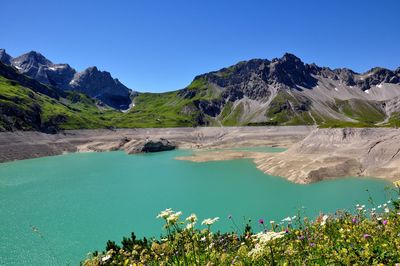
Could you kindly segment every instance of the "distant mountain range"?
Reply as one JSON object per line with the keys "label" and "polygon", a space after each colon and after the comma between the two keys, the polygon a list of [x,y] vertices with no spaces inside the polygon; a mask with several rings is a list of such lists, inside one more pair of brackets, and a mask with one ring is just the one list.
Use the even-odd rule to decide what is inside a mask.
{"label": "distant mountain range", "polygon": [[[4,49],[0,49],[0,76],[4,80],[0,92],[0,130],[40,130],[49,132],[61,129],[111,127],[160,127],[193,126],[278,125],[318,125],[324,127],[344,127],[395,126],[400,125],[400,68],[393,70],[382,68],[374,68],[364,73],[357,73],[347,68],[335,69],[304,63],[295,55],[287,54],[273,60],[257,59],[240,62],[235,65],[195,77],[192,83],[183,89],[164,93],[140,93],[130,90],[107,72],[90,67],[79,73],[67,64],[54,64],[38,52],[30,52],[14,58],[7,54]],[[12,93],[19,94],[17,90],[23,88],[26,95],[31,90],[38,97],[46,97],[41,101],[26,97],[29,106],[36,106],[32,112],[37,114],[35,122],[25,121],[22,114],[28,109]],[[46,108],[49,103],[57,112],[49,113]]]}
{"label": "distant mountain range", "polygon": [[110,73],[105,71],[100,71],[95,67],[90,67],[79,73],[67,64],[54,64],[38,52],[32,51],[14,58],[7,54],[4,49],[0,49],[0,61],[5,64],[15,67],[19,73],[26,75],[44,84],[51,85],[63,90],[71,90],[84,93],[91,97],[101,100],[104,103],[116,109],[128,109],[131,102],[132,91],[116,79],[113,79]]}

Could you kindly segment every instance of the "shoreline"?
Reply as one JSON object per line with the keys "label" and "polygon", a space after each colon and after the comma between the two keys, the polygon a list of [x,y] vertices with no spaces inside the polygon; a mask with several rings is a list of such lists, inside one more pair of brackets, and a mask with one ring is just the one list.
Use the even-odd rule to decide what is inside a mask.
{"label": "shoreline", "polygon": [[[400,180],[400,130],[387,128],[358,128],[318,129],[312,126],[290,126],[286,127],[223,127],[122,129],[110,130],[105,129],[91,130],[72,130],[53,135],[36,132],[0,132],[0,162],[19,160],[58,155],[66,153],[83,152],[124,151],[128,153],[140,143],[149,138],[164,138],[176,144],[177,148],[194,150],[193,155],[179,157],[175,159],[198,162],[239,159],[247,158],[252,159],[258,169],[268,174],[282,177],[294,183],[305,184],[316,182],[323,180],[352,176],[383,178],[398,185]],[[261,147],[259,146],[288,148],[280,153],[266,153],[257,151],[233,150],[238,148]]]}

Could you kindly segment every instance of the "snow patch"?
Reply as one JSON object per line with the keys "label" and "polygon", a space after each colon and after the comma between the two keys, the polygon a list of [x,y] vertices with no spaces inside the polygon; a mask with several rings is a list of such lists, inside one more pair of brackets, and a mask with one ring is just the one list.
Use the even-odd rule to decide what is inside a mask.
{"label": "snow patch", "polygon": [[368,94],[369,94],[370,90],[365,90],[364,92]]}
{"label": "snow patch", "polygon": [[333,88],[336,90],[334,91],[338,91],[338,88],[337,87]]}
{"label": "snow patch", "polygon": [[383,85],[382,84],[378,84],[377,86],[378,88],[382,88]]}
{"label": "snow patch", "polygon": [[65,66],[63,65],[53,65],[51,66],[50,66],[47,68],[53,71],[57,71],[56,70],[65,68]]}

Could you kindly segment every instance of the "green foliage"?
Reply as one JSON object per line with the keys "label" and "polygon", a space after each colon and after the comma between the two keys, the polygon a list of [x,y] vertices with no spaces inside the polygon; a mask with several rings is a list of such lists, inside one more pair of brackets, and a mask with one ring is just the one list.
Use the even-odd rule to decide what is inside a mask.
{"label": "green foliage", "polygon": [[300,98],[296,98],[289,94],[284,92],[279,92],[271,102],[269,107],[266,113],[266,115],[269,120],[269,122],[281,125],[311,125],[316,124],[310,115],[309,110],[310,103],[305,99]]}
{"label": "green foliage", "polygon": [[232,111],[233,105],[233,104],[229,102],[229,103],[226,104],[222,112],[222,114],[226,114],[222,121],[223,125],[226,126],[234,126],[241,125],[241,123],[240,119],[244,111],[244,107],[243,103],[239,103]]}
{"label": "green foliage", "polygon": [[396,127],[400,127],[400,112],[396,112],[392,113],[390,118],[389,119],[388,126]]}
{"label": "green foliage", "polygon": [[81,264],[86,266],[99,265],[356,265],[394,265],[400,261],[400,204],[399,200],[393,200],[367,210],[364,205],[357,204],[355,211],[351,213],[338,210],[334,215],[321,215],[311,222],[307,217],[296,216],[283,219],[280,223],[270,222],[267,226],[262,218],[259,222],[262,231],[256,234],[248,224],[244,230],[240,230],[232,217],[228,217],[237,230],[229,233],[212,232],[211,227],[220,218],[207,219],[202,222],[203,229],[194,228],[197,222],[197,216],[192,214],[183,221],[180,220],[181,212],[174,212],[171,208],[161,212],[158,217],[164,219],[166,234],[159,239],[140,240],[132,233],[131,238],[124,238],[120,247],[110,240],[104,253],[95,252]]}
{"label": "green foliage", "polygon": [[369,101],[357,99],[341,100],[336,99],[336,104],[340,112],[345,114],[347,116],[362,123],[369,124],[375,124],[381,122],[385,119],[385,114],[381,108],[379,107],[379,103],[373,101]]}

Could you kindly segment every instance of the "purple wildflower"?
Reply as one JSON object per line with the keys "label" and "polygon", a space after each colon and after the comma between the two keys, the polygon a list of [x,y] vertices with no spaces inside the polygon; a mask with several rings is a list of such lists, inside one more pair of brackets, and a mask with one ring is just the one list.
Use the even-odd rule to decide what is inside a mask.
{"label": "purple wildflower", "polygon": [[303,240],[305,237],[302,235],[298,237],[299,240]]}
{"label": "purple wildflower", "polygon": [[315,243],[310,243],[309,245],[312,247],[316,246],[315,245]]}
{"label": "purple wildflower", "polygon": [[387,225],[388,221],[389,220],[383,220],[382,223],[383,225]]}
{"label": "purple wildflower", "polygon": [[363,238],[364,236],[364,240],[365,239],[371,238],[371,235],[367,234],[364,234]]}
{"label": "purple wildflower", "polygon": [[262,226],[264,224],[264,220],[263,219],[259,219],[259,222]]}
{"label": "purple wildflower", "polygon": [[357,223],[359,221],[355,218],[353,218],[352,221],[353,223]]}

